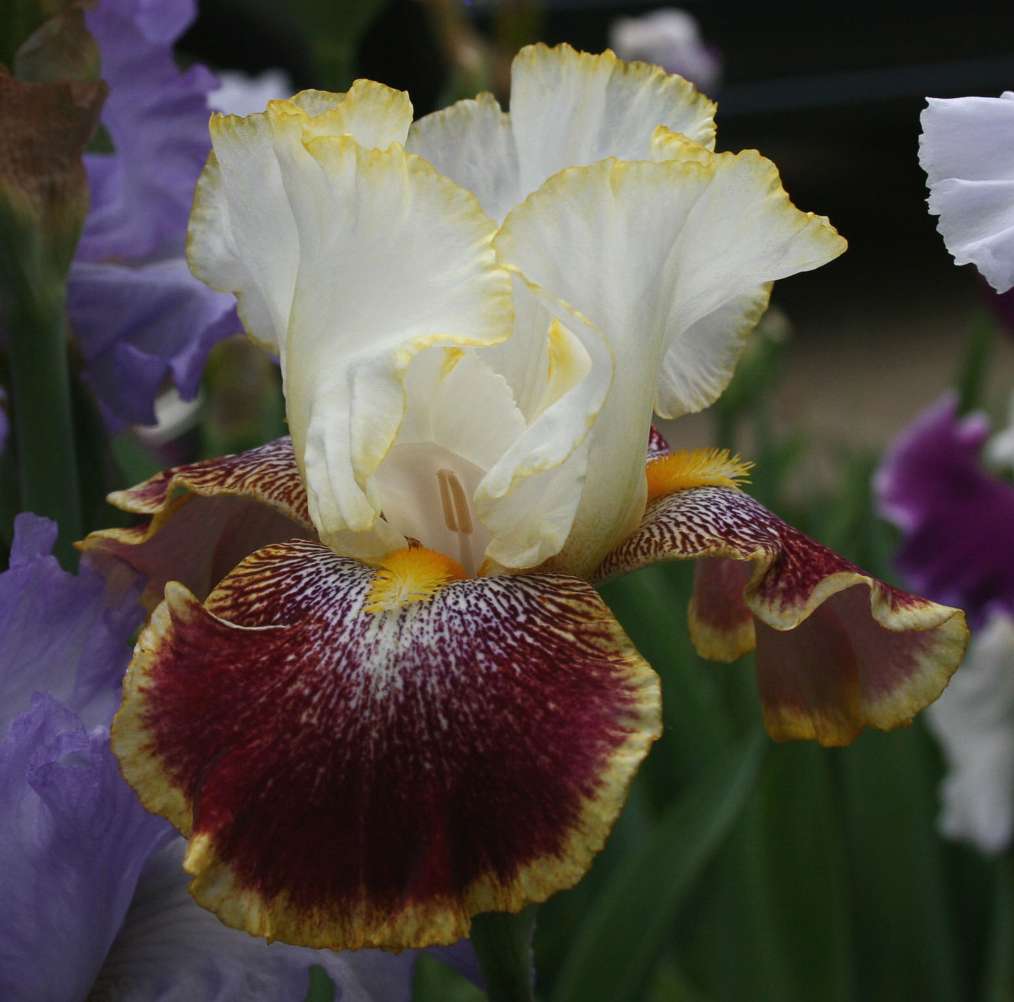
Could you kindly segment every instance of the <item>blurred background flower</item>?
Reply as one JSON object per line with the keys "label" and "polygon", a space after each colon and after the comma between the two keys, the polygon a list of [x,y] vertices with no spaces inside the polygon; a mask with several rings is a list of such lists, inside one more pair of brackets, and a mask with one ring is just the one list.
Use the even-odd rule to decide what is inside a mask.
{"label": "blurred background flower", "polygon": [[[217,80],[200,64],[180,71],[173,57],[173,43],[196,15],[195,0],[171,0],[155,6],[138,0],[103,0],[88,11],[87,24],[99,46],[103,77],[110,87],[101,120],[111,150],[86,155],[91,205],[68,281],[68,310],[72,330],[83,359],[86,379],[109,426],[115,430],[125,424],[156,424],[154,402],[169,380],[185,400],[195,398],[210,347],[239,328],[231,300],[194,281],[183,259],[183,246],[194,185],[210,150],[207,129],[210,95],[222,96]],[[244,99],[234,81],[224,98]]]}
{"label": "blurred background flower", "polygon": [[703,92],[713,97],[717,96],[722,70],[721,57],[717,50],[707,45],[701,35],[700,28],[693,15],[679,8],[661,8],[636,17],[620,17],[611,24],[609,32],[609,44],[622,59],[639,60],[656,64],[691,81]]}
{"label": "blurred background flower", "polygon": [[942,698],[929,710],[929,726],[942,745],[948,764],[948,773],[942,785],[941,832],[949,838],[967,840],[986,853],[1000,853],[1009,847],[1014,826],[1014,616],[1000,606],[988,614],[981,629],[975,635],[965,662]]}
{"label": "blurred background flower", "polygon": [[947,756],[948,772],[942,786],[941,830],[947,837],[967,840],[989,854],[1009,847],[1014,821],[1014,547],[1014,485],[986,467],[986,456],[998,467],[1010,469],[1012,425],[990,438],[990,421],[982,412],[959,416],[957,395],[949,393],[915,420],[886,454],[875,479],[880,512],[902,531],[896,562],[906,581],[929,595],[948,596],[966,610],[976,631],[965,663],[929,714],[930,726]]}
{"label": "blurred background flower", "polygon": [[1014,286],[1014,141],[1014,92],[1006,91],[999,97],[930,98],[921,116],[922,133],[919,142],[919,160],[928,177],[930,212],[939,217],[938,229],[958,265],[973,263],[997,293],[1005,293]]}
{"label": "blurred background flower", "polygon": [[881,512],[903,532],[896,558],[897,567],[914,588],[965,609],[974,625],[982,625],[993,605],[1014,611],[1014,560],[1005,544],[1014,520],[1014,486],[986,470],[981,455],[991,431],[988,419],[981,413],[957,416],[958,399],[949,393],[921,415],[887,452],[877,475],[877,495]]}

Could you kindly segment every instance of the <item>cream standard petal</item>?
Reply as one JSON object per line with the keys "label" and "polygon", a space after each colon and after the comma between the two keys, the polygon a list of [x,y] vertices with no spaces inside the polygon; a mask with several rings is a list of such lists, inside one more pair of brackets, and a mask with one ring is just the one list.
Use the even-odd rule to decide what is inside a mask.
{"label": "cream standard petal", "polygon": [[[560,552],[569,536],[580,503],[587,470],[591,430],[602,407],[613,377],[614,360],[602,333],[550,295],[514,275],[515,333],[509,341],[482,352],[515,388],[516,399],[529,425],[481,481],[476,492],[476,507],[480,519],[493,535],[486,555],[503,567],[521,569],[540,565]],[[525,365],[525,355],[534,363]]]}
{"label": "cream standard petal", "polygon": [[212,115],[210,125],[213,151],[198,182],[188,231],[187,259],[195,275],[214,289],[235,293],[241,318],[249,334],[284,357],[284,343],[299,257],[299,239],[276,160],[273,120],[283,114],[300,123],[300,129],[285,132],[288,141],[297,144],[314,136],[350,134],[366,146],[381,146],[404,141],[413,112],[407,95],[370,81],[356,81],[347,95],[316,91],[301,91],[289,101],[271,102],[269,111],[248,116]]}
{"label": "cream standard petal", "polygon": [[475,98],[460,101],[446,108],[423,117],[411,125],[406,145],[407,149],[426,158],[441,172],[476,195],[486,213],[499,221],[520,199],[518,163],[509,116],[501,110],[492,94],[482,93]]}
{"label": "cream standard petal", "polygon": [[405,410],[404,376],[414,356],[427,347],[491,345],[511,335],[510,277],[496,266],[491,241],[495,228],[472,195],[438,173],[429,163],[395,145],[386,150],[366,150],[347,137],[315,139],[306,145],[291,143],[284,133],[300,124],[278,119],[276,149],[299,234],[301,260],[287,340],[286,403],[295,450],[306,480],[311,517],[325,541],[348,548],[349,534],[378,530],[378,508],[368,494],[368,482],[394,443]]}
{"label": "cream standard petal", "polygon": [[731,377],[746,340],[767,307],[772,281],[821,266],[844,251],[846,244],[824,217],[797,210],[782,187],[776,166],[755,151],[715,154],[661,127],[652,138],[654,159],[695,165],[707,183],[696,199],[694,212],[678,235],[672,251],[677,302],[672,303],[655,409],[661,417],[673,418],[708,407],[721,394]]}
{"label": "cream standard petal", "polygon": [[300,100],[301,94],[292,100],[311,116],[304,126],[304,140],[320,136],[350,135],[363,147],[383,148],[393,143],[405,143],[414,110],[407,93],[370,80],[360,79],[355,81],[343,99],[322,110],[321,92],[308,92],[313,96]]}
{"label": "cream standard petal", "polygon": [[647,159],[653,130],[662,124],[710,147],[715,143],[714,105],[687,81],[646,63],[621,61],[610,51],[597,55],[577,51],[566,44],[551,48],[541,44],[524,47],[513,61],[510,115],[503,113],[492,95],[483,94],[422,118],[412,125],[407,147],[428,159],[443,173],[476,194],[486,212],[498,220],[551,175],[568,166],[587,164],[612,156],[627,159]]}
{"label": "cream standard petal", "polygon": [[270,129],[265,114],[244,117],[215,114],[210,123],[213,150],[198,181],[188,229],[186,256],[194,275],[216,290],[235,293],[240,317],[248,333],[271,351],[281,352],[298,261],[298,239],[275,158]]}
{"label": "cream standard petal", "polygon": [[548,177],[567,167],[588,164],[613,156],[628,160],[647,159],[653,130],[660,124],[713,148],[715,104],[695,90],[690,82],[647,63],[621,61],[610,51],[595,55],[577,51],[565,44],[552,48],[539,44],[523,48],[513,61],[510,110],[519,163],[522,196],[537,189]]}
{"label": "cream standard petal", "polygon": [[747,321],[756,318],[766,282],[823,264],[844,250],[844,242],[824,219],[796,211],[782,191],[772,166],[755,153],[710,155],[708,160],[623,163],[612,160],[559,173],[509,215],[495,241],[500,260],[581,313],[606,339],[617,362],[609,395],[592,432],[587,481],[571,537],[560,564],[580,574],[636,525],[644,505],[643,451],[655,402],[668,415],[701,408],[715,398],[727,382]]}

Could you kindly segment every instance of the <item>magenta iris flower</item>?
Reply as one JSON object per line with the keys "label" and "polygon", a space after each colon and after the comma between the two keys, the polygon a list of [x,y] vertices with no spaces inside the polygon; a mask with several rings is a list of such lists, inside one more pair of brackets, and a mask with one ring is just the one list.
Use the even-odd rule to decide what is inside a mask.
{"label": "magenta iris flower", "polygon": [[[897,440],[885,458],[875,481],[880,512],[903,531],[897,564],[907,582],[939,600],[958,602],[967,610],[974,633],[965,665],[929,712],[928,721],[943,750],[948,769],[941,790],[940,830],[945,836],[970,842],[986,853],[1000,852],[1009,845],[1014,827],[1014,801],[1011,777],[1014,773],[1014,576],[1010,563],[1010,527],[1014,522],[1014,486],[989,473],[981,459],[991,431],[985,415],[958,416],[956,396],[950,392],[921,414]],[[988,443],[994,459],[1005,444],[1009,431]]]}
{"label": "magenta iris flower", "polygon": [[947,394],[925,412],[898,438],[884,460],[875,482],[881,514],[902,529],[903,539],[896,561],[908,584],[938,601],[952,602],[965,609],[973,625],[981,625],[990,609],[999,606],[1014,612],[1014,568],[1010,560],[1010,547],[1004,545],[1014,524],[1014,487],[987,472],[979,457],[991,429],[983,414],[958,417],[956,396]]}

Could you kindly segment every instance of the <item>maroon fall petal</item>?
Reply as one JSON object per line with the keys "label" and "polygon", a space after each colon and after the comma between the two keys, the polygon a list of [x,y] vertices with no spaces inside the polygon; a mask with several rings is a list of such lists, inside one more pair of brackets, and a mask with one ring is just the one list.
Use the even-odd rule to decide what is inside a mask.
{"label": "maroon fall petal", "polygon": [[109,495],[110,503],[129,513],[152,516],[147,523],[136,527],[107,529],[91,533],[78,547],[99,561],[110,557],[126,563],[148,578],[144,601],[150,609],[160,602],[167,581],[180,581],[202,600],[219,581],[246,556],[265,545],[294,538],[315,539],[317,535],[309,519],[305,490],[295,461],[290,438],[285,437],[246,452],[171,468],[132,488]]}
{"label": "maroon fall petal", "polygon": [[600,580],[661,560],[701,558],[689,611],[690,634],[702,656],[730,662],[757,645],[759,686],[766,727],[775,739],[809,738],[829,746],[849,743],[865,725],[887,730],[906,723],[940,694],[962,657],[968,636],[963,613],[887,586],[795,529],[738,489],[704,487],[678,491],[650,503],[639,529],[607,556],[596,576]]}
{"label": "maroon fall petal", "polygon": [[192,839],[186,861],[195,897],[229,924],[256,934],[311,946],[400,948],[452,942],[467,934],[471,916],[484,910],[515,910],[576,882],[603,843],[624,798],[627,785],[660,727],[657,679],[590,586],[573,578],[546,574],[455,580],[399,602],[377,601],[382,573],[309,541],[270,546],[249,557],[213,591],[205,606],[174,584],[139,641],[112,739],[125,774],[150,810],[163,814]]}

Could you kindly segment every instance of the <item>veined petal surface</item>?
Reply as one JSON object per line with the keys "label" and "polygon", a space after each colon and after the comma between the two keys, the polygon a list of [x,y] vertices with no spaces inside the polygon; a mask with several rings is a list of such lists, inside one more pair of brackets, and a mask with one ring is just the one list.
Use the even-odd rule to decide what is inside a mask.
{"label": "veined petal surface", "polygon": [[[302,149],[302,143],[315,137],[349,135],[368,146],[404,142],[412,112],[407,95],[371,81],[357,81],[346,95],[305,90],[288,101],[272,101],[265,112],[247,116],[213,114],[210,124],[213,151],[198,182],[188,231],[187,259],[195,275],[216,290],[236,293],[241,318],[250,335],[284,358],[288,321],[299,262],[299,235],[277,161],[276,144],[283,141]],[[286,122],[287,128],[278,130],[278,122]]]}
{"label": "veined petal surface", "polygon": [[477,195],[486,213],[499,220],[553,174],[567,167],[588,164],[610,157],[632,160],[649,159],[652,130],[661,124],[711,148],[715,143],[714,105],[687,81],[646,63],[621,61],[610,50],[597,55],[577,51],[567,44],[551,47],[538,43],[522,48],[513,61],[510,114],[503,113],[492,95],[483,94],[427,116],[412,124],[407,147],[432,162],[441,172]]}
{"label": "veined petal surface", "polygon": [[378,603],[379,572],[314,543],[296,542],[266,548],[250,557],[202,604],[174,584],[142,637],[126,681],[124,705],[114,724],[114,745],[127,777],[149,808],[168,817],[191,840],[184,867],[193,875],[192,894],[229,924],[272,939],[334,948],[403,947],[452,942],[467,933],[471,915],[488,910],[517,910],[579,880],[613,823],[633,773],[659,729],[659,683],[590,586],[572,578],[545,574],[450,581],[388,603]]}
{"label": "veined petal surface", "polygon": [[[393,144],[388,150],[366,150],[348,137],[322,137],[307,144],[283,142],[280,162],[300,237],[301,263],[287,338],[286,405],[297,460],[305,476],[311,517],[325,543],[341,539],[343,551],[374,556],[384,526],[367,492],[369,480],[393,445],[405,411],[404,376],[414,356],[429,346],[462,347],[494,344],[511,336],[510,277],[496,265],[491,243],[495,227],[473,196],[438,173],[429,163]],[[365,541],[360,551],[348,534],[362,533]],[[380,539],[381,549],[390,549],[390,540]]]}
{"label": "veined petal surface", "polygon": [[291,440],[287,437],[238,454],[171,468],[134,487],[111,494],[108,501],[118,508],[132,514],[151,516],[147,524],[94,531],[78,546],[100,564],[110,557],[127,564],[148,579],[143,600],[150,610],[161,601],[167,581],[180,581],[202,598],[243,558],[266,544],[293,538],[316,538],[309,516],[305,492],[293,455]]}
{"label": "veined petal surface", "polygon": [[846,246],[825,218],[798,211],[787,199],[772,165],[754,152],[714,155],[701,146],[692,158],[649,162],[604,161],[559,172],[509,215],[494,241],[499,259],[596,328],[617,361],[609,394],[593,428],[588,477],[570,540],[560,558],[560,567],[581,574],[590,572],[614,544],[635,528],[644,504],[643,450],[654,408],[665,418],[700,409],[714,401],[730,379],[744,339],[763,311],[770,281],[825,264]]}
{"label": "veined petal surface", "polygon": [[938,229],[957,264],[973,264],[999,294],[1014,288],[1014,145],[1009,141],[1014,125],[1014,92],[1007,91],[998,98],[967,97],[950,99],[930,98],[920,118],[919,162],[927,174],[930,212],[938,216]]}
{"label": "veined petal surface", "polygon": [[703,657],[730,661],[756,646],[758,681],[767,729],[776,740],[812,738],[826,745],[848,744],[865,725],[887,730],[905,724],[940,694],[963,655],[968,636],[962,612],[891,588],[786,524],[742,491],[727,488],[705,487],[674,492],[650,504],[639,529],[607,556],[596,577],[604,578],[660,560],[700,558],[689,616],[691,636]]}

